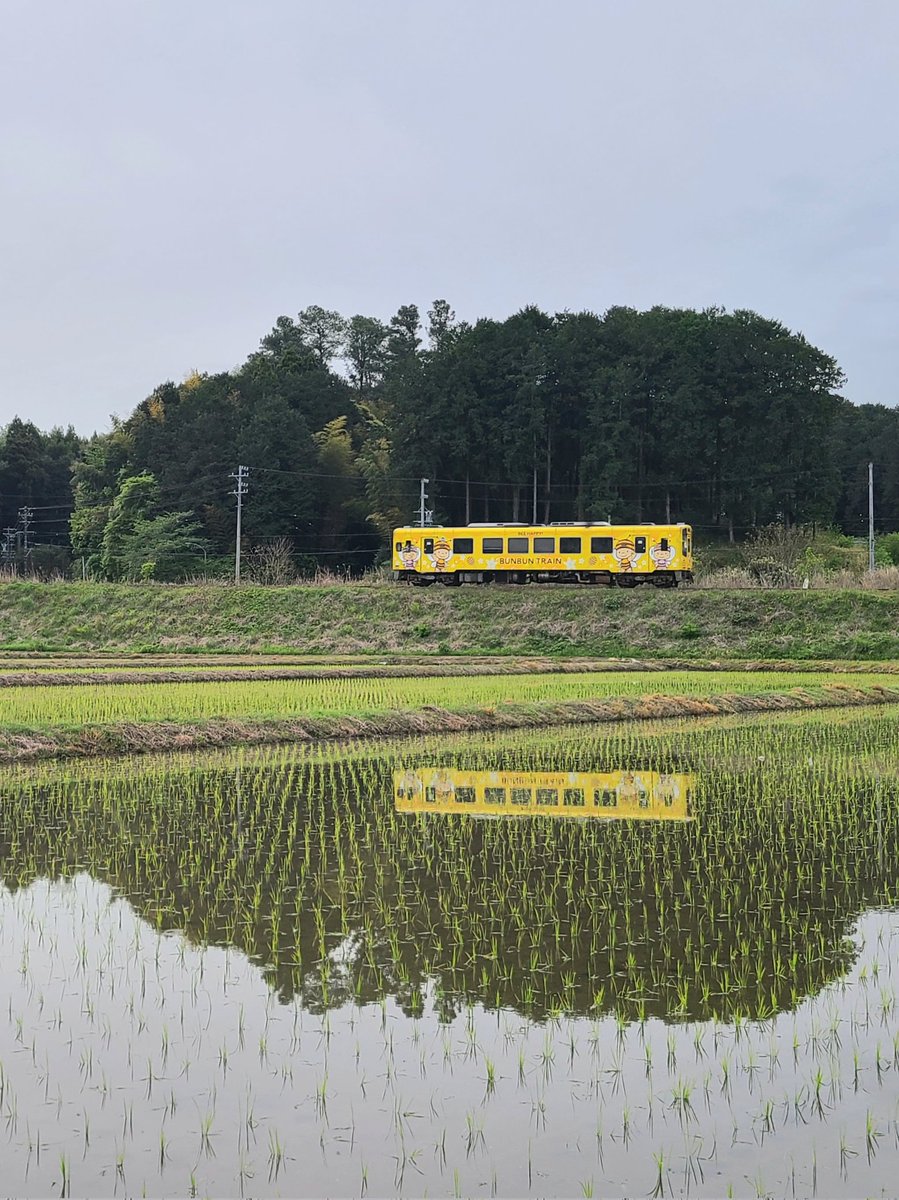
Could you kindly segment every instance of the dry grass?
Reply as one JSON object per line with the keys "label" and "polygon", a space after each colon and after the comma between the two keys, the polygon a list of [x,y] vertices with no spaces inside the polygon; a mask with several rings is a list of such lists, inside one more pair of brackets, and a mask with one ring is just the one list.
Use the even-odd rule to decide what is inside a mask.
{"label": "dry grass", "polygon": [[[870,591],[899,591],[899,566],[881,566],[870,572],[863,570],[844,569],[812,572],[809,576],[797,577],[797,581],[792,590],[802,590],[806,582],[810,590],[841,591],[861,590]],[[786,585],[782,582],[775,584],[755,577],[749,569],[744,567],[730,566],[697,572],[695,586],[702,589],[731,590],[783,590]]]}
{"label": "dry grass", "polygon": [[248,655],[246,667],[230,655],[221,666],[207,659],[199,666],[186,657],[137,659],[106,664],[102,659],[68,660],[56,656],[45,660],[0,658],[0,689],[16,687],[64,687],[94,685],[230,682],[252,682],[302,680],[441,678],[469,678],[481,676],[558,675],[583,673],[692,671],[697,672],[788,672],[796,674],[899,674],[899,662],[878,663],[829,661],[755,660],[750,661],[658,659],[610,659],[480,658],[449,660],[410,658],[390,663],[345,662],[297,663],[275,659],[270,663]]}

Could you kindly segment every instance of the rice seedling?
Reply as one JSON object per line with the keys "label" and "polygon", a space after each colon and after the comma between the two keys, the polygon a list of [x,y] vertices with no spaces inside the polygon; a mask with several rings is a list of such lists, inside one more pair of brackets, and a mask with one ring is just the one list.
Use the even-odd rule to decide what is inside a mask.
{"label": "rice seedling", "polygon": [[[13,767],[0,778],[0,956],[11,965],[0,1015],[0,1118],[5,1123],[4,1176],[9,1191],[147,1191],[311,1192],[562,1193],[696,1194],[809,1193],[819,1173],[852,1194],[891,1188],[887,1152],[897,1120],[892,1089],[899,1036],[893,962],[899,941],[894,864],[899,853],[899,718],[884,707],[819,714],[628,724],[369,743],[358,741],[213,754]],[[505,790],[505,802],[405,805],[396,781],[414,778]],[[575,803],[536,803],[549,777],[566,781]],[[670,780],[690,778],[689,796],[673,797]],[[512,788],[531,791],[533,804],[512,805]]]}
{"label": "rice seedling", "polygon": [[[68,752],[83,754],[97,748],[140,749],[179,744],[179,726],[198,727],[213,724],[212,738],[223,744],[265,735],[251,723],[280,723],[282,737],[315,737],[351,734],[356,720],[371,733],[411,732],[417,729],[453,730],[455,717],[472,728],[509,724],[560,723],[551,706],[568,706],[573,719],[582,705],[581,719],[679,714],[687,704],[701,714],[705,698],[719,697],[718,705],[705,704],[709,712],[759,706],[798,707],[899,699],[896,677],[886,674],[684,671],[663,672],[611,671],[493,676],[386,678],[361,675],[357,677],[226,682],[75,684],[50,688],[11,686],[0,692],[0,748],[6,758],[30,752],[20,735],[36,738],[31,753],[41,750],[40,735],[55,735],[59,746],[66,746],[65,734],[81,733]],[[115,740],[103,739],[103,731],[116,730]]]}

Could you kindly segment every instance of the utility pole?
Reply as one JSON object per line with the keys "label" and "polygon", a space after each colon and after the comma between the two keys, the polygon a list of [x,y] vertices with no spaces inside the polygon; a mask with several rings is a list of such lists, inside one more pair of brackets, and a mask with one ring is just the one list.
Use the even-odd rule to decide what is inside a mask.
{"label": "utility pole", "polygon": [[18,509],[18,516],[21,528],[24,552],[27,557],[29,550],[29,542],[30,522],[33,516],[33,509],[27,506]]}
{"label": "utility pole", "polygon": [[434,513],[425,507],[428,497],[425,486],[429,484],[430,480],[426,478],[420,478],[420,504],[418,514],[420,527],[424,528],[430,521]]}
{"label": "utility pole", "polygon": [[15,543],[17,536],[17,531],[16,527],[5,527],[4,532],[4,541],[3,554],[5,562],[13,562],[15,558]]}
{"label": "utility pole", "polygon": [[869,571],[873,572],[875,568],[875,543],[874,520],[874,501],[873,478],[873,462],[869,462],[868,467],[868,523],[869,527],[868,531]]}
{"label": "utility pole", "polygon": [[231,494],[237,497],[236,524],[235,565],[235,584],[240,584],[242,500],[248,490],[248,467],[240,465],[236,472],[232,472],[229,477],[235,480],[235,487]]}
{"label": "utility pole", "polygon": [[532,524],[537,525],[538,489],[538,476],[536,462],[533,469],[533,487],[532,510]]}

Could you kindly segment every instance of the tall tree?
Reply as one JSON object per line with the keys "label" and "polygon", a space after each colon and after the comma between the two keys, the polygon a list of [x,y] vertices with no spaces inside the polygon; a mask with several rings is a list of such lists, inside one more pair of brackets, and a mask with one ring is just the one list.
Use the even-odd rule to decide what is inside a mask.
{"label": "tall tree", "polygon": [[386,347],[388,331],[384,324],[375,318],[367,317],[357,314],[351,318],[348,324],[344,350],[351,381],[360,397],[371,391],[382,378],[386,360]]}

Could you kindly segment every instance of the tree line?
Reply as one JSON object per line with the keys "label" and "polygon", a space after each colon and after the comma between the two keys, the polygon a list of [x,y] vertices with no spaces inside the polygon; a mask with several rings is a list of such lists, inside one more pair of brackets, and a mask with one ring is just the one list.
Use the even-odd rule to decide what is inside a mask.
{"label": "tree line", "polygon": [[[389,322],[309,307],[293,317],[282,316],[238,370],[162,383],[109,431],[83,440],[69,430],[42,431],[16,417],[0,436],[0,523],[6,560],[78,561],[97,578],[172,578],[223,568],[234,547],[233,469],[250,467],[243,526],[247,549],[284,538],[299,566],[362,569],[385,555],[392,526],[413,520],[422,476],[428,478],[429,506],[437,522],[561,520],[689,521],[702,538],[739,539],[760,525],[818,523],[860,535],[867,522],[867,462],[874,460],[880,528],[899,527],[899,411],[882,405],[854,405],[841,394],[845,381],[836,360],[778,322],[749,311],[610,308],[606,313],[547,313],[530,306],[504,320],[457,321],[448,302],[437,299],[423,317],[415,305],[402,306]],[[21,510],[32,514],[23,538]]]}

